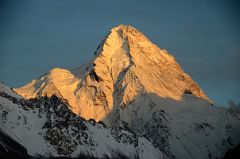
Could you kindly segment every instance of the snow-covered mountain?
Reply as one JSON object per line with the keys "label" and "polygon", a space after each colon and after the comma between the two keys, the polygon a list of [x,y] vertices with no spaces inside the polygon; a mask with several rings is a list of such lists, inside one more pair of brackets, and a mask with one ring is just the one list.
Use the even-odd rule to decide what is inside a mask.
{"label": "snow-covered mountain", "polygon": [[70,70],[55,68],[45,75],[29,83],[21,88],[15,89],[17,93],[27,98],[56,95],[68,101],[71,106],[72,111],[87,119],[103,120],[107,123],[111,122],[112,119],[107,116],[112,112],[114,112],[120,108],[124,108],[129,105],[139,96],[146,94],[155,94],[160,97],[174,99],[172,100],[181,101],[184,94],[191,93],[196,96],[208,100],[208,98],[203,92],[196,83],[192,80],[190,76],[183,72],[183,71],[172,56],[165,50],[159,48],[148,40],[144,35],[134,28],[130,26],[119,25],[111,30],[111,31],[104,40],[98,47],[93,58],[88,63],[77,69]]}
{"label": "snow-covered mountain", "polygon": [[[6,154],[10,150],[9,156],[11,153],[12,147],[9,148],[9,139],[6,141],[6,135],[25,148],[28,155],[35,157],[43,156],[44,157],[70,157],[103,158],[141,158],[143,159],[148,157],[153,158],[167,158],[163,153],[153,146],[153,144],[144,137],[138,137],[136,134],[126,130],[117,128],[109,128],[104,123],[98,122],[98,123],[93,120],[86,121],[82,118],[71,112],[68,105],[56,96],[35,98],[28,100],[22,98],[12,92],[10,88],[0,84],[0,141],[0,149],[4,149]],[[19,154],[18,159],[22,156]]]}
{"label": "snow-covered mountain", "polygon": [[81,66],[71,70],[56,68],[52,69],[48,73],[20,88],[16,88],[13,90],[26,99],[37,98],[38,101],[51,100],[52,96],[62,99],[73,113],[86,120],[91,119],[104,122],[109,127],[130,129],[131,132],[141,137],[147,138],[153,145],[158,151],[151,147],[151,151],[162,154],[160,150],[170,158],[177,158],[181,159],[192,158],[196,159],[215,158],[219,158],[223,157],[227,150],[236,146],[240,141],[240,116],[238,108],[226,108],[214,106],[211,101],[189,75],[185,73],[175,59],[166,50],[158,48],[140,32],[136,29],[130,26],[119,25],[111,30],[111,31],[98,47],[92,59],[87,63]]}

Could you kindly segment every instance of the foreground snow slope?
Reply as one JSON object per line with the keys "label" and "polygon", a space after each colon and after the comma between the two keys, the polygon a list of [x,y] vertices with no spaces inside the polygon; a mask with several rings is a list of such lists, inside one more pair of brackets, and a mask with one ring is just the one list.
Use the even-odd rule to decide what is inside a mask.
{"label": "foreground snow slope", "polygon": [[[153,147],[152,143],[143,137],[139,137],[135,134],[123,129],[111,128],[106,127],[103,123],[97,123],[93,120],[87,121],[74,114],[70,111],[65,103],[55,96],[50,98],[44,97],[28,100],[21,99],[8,88],[1,84],[0,87],[0,130],[2,131],[27,149],[28,154],[32,156],[45,156],[49,157],[53,156],[77,157],[82,155],[90,157],[103,158],[116,158],[120,157],[131,158],[141,158],[143,159],[148,157],[153,158],[166,158],[158,149]],[[1,146],[5,144],[0,141]]]}

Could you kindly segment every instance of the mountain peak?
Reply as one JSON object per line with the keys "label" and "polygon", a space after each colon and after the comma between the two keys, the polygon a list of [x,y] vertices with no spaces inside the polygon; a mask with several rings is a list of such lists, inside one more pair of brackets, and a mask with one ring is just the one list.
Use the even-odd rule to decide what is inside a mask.
{"label": "mountain peak", "polygon": [[[123,57],[127,56],[133,60],[135,60],[131,58],[134,56],[133,54],[141,52],[143,54],[150,55],[154,53],[160,53],[166,58],[170,61],[174,58],[166,52],[168,51],[161,49],[151,42],[145,35],[135,28],[131,26],[127,25],[123,25],[121,24],[117,26],[113,28],[112,28],[110,32],[98,47],[95,53],[98,57],[100,53],[100,55],[105,57],[109,57],[109,59],[111,59],[115,56],[117,56],[118,62],[125,59]],[[132,61],[133,63],[138,61]],[[120,54],[121,56],[123,58],[120,58]]]}
{"label": "mountain peak", "polygon": [[121,25],[116,26],[111,29],[111,32],[117,32],[121,37],[125,37],[130,34],[133,35],[143,35],[139,30],[134,27],[133,26],[120,24]]}
{"label": "mountain peak", "polygon": [[127,31],[131,32],[130,31],[134,30],[139,32],[137,29],[132,26],[128,25],[120,24],[116,26],[111,29],[111,32],[117,31],[118,33],[119,31],[122,32],[120,31],[127,33],[129,32]]}
{"label": "mountain peak", "polygon": [[112,30],[117,30],[121,29],[122,30],[126,30],[130,27],[132,26],[129,25],[120,24],[116,26],[111,29]]}
{"label": "mountain peak", "polygon": [[111,33],[116,34],[121,38],[128,38],[130,37],[141,38],[141,40],[149,41],[150,43],[150,40],[145,37],[143,33],[142,33],[137,29],[134,27],[133,26],[120,24],[120,25],[117,26],[112,28],[111,31],[110,35]]}

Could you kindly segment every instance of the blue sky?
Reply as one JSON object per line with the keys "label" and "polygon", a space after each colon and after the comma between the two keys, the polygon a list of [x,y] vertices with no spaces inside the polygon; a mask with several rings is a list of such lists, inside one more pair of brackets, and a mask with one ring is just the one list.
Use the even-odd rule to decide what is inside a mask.
{"label": "blue sky", "polygon": [[18,87],[45,73],[53,67],[72,68],[80,65],[92,57],[95,50],[98,45],[111,28],[119,24],[131,25],[135,27],[145,34],[149,39],[160,47],[168,50],[177,60],[186,72],[191,75],[209,97],[217,104],[224,105],[231,99],[240,104],[240,39],[239,5],[237,1],[211,0],[172,1],[150,0],[134,0],[130,1],[126,0],[117,1],[109,0],[95,0],[81,1],[53,0],[49,1],[45,0],[27,0],[19,1],[5,0],[0,2],[0,81],[12,87]]}

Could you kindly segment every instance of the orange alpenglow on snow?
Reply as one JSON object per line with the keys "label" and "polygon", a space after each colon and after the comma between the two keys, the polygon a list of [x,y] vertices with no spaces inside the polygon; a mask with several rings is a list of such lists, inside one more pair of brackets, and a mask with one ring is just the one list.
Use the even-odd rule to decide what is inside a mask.
{"label": "orange alpenglow on snow", "polygon": [[[32,81],[23,87],[14,89],[17,93],[27,98],[56,95],[61,98],[67,101],[71,107],[71,110],[82,117],[88,119],[102,120],[109,125],[115,121],[116,115],[110,115],[119,113],[119,118],[124,121],[129,121],[129,113],[136,109],[139,113],[145,109],[142,102],[151,99],[151,95],[156,95],[162,98],[177,101],[185,101],[185,94],[190,94],[199,100],[204,102],[211,103],[209,99],[188,74],[184,73],[180,66],[170,54],[165,50],[158,47],[154,44],[138,30],[130,26],[120,25],[113,28],[104,41],[99,46],[95,53],[94,57],[87,63],[75,69],[69,70],[58,68],[53,69],[47,74],[39,78]],[[121,107],[129,107],[126,109],[122,110]],[[131,108],[131,104],[136,107]]]}

